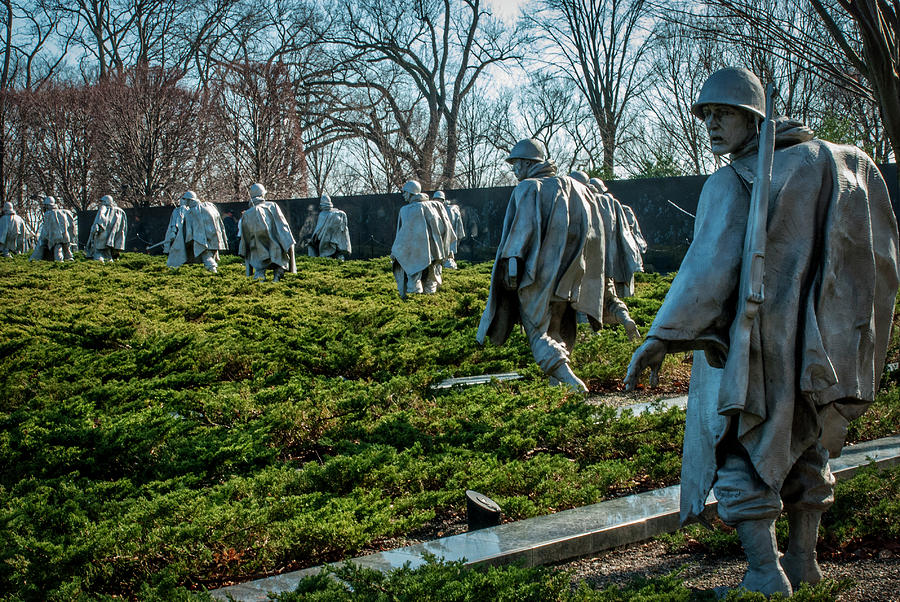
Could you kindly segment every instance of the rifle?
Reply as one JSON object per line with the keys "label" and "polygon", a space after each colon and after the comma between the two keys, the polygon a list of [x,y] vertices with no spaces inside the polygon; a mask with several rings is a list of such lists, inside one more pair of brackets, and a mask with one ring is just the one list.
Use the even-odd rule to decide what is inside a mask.
{"label": "rifle", "polygon": [[722,415],[733,415],[744,410],[749,384],[749,360],[751,332],[760,306],[764,300],[763,281],[765,266],[768,206],[773,167],[775,128],[773,113],[774,100],[777,93],[773,84],[769,83],[766,90],[766,115],[760,131],[756,177],[753,185],[743,249],[737,311],[730,333],[730,347],[719,392],[718,413]]}
{"label": "rifle", "polygon": [[164,240],[149,246],[147,246],[146,250],[148,251],[157,247],[162,246],[168,240]]}

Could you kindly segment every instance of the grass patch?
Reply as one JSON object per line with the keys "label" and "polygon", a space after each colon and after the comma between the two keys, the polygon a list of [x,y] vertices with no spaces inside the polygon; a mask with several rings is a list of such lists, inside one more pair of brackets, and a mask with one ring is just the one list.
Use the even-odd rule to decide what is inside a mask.
{"label": "grass patch", "polygon": [[[679,570],[661,577],[635,579],[621,587],[613,585],[601,590],[592,588],[583,582],[573,587],[568,573],[550,568],[524,568],[516,566],[468,568],[457,562],[444,563],[432,560],[417,569],[400,568],[387,575],[370,569],[346,565],[333,569],[330,574],[323,574],[303,580],[295,592],[278,595],[278,602],[352,601],[375,602],[390,600],[401,602],[437,601],[446,602],[501,601],[530,602],[713,602],[719,599],[713,591],[692,590],[684,586]],[[849,585],[845,582],[826,581],[813,587],[805,586],[789,599],[804,602],[833,602]],[[766,600],[764,595],[743,591],[732,591],[723,599],[729,602],[758,602]],[[788,599],[781,596],[773,596],[770,600]]]}
{"label": "grass patch", "polygon": [[[684,412],[677,410],[616,419],[614,410],[588,406],[559,388],[549,387],[532,360],[526,339],[517,329],[504,347],[478,346],[473,339],[489,288],[490,264],[446,272],[444,289],[437,295],[398,299],[388,259],[340,262],[298,257],[298,273],[276,284],[250,281],[237,258],[225,257],[216,276],[193,264],[171,272],[162,258],[127,253],[117,264],[28,262],[22,257],[0,262],[5,302],[0,308],[0,530],[0,598],[65,600],[110,598],[173,599],[227,583],[341,559],[383,546],[409,534],[434,535],[463,511],[465,488],[478,489],[500,502],[508,519],[532,517],[678,481]],[[592,337],[582,330],[584,352],[575,356],[575,372],[585,372],[595,390],[620,386],[632,348],[619,326]],[[669,279],[643,275],[630,305],[641,328],[647,328],[667,289]],[[523,380],[436,393],[429,385],[444,378],[516,370],[525,375]],[[897,428],[895,410],[886,410],[887,422],[859,427],[856,437]],[[678,358],[665,367],[673,381],[683,363]]]}

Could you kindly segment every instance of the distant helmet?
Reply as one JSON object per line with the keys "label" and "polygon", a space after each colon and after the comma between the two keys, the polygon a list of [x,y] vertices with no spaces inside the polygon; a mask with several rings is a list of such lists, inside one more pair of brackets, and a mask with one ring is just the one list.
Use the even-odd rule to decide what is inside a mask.
{"label": "distant helmet", "polygon": [[265,196],[267,192],[263,184],[259,183],[255,183],[249,187],[249,191],[251,198],[261,197]]}
{"label": "distant helmet", "polygon": [[416,194],[420,193],[422,189],[420,183],[414,180],[409,180],[403,185],[402,190],[403,192],[407,192],[411,194]]}
{"label": "distant helmet", "polygon": [[570,173],[569,177],[585,185],[589,185],[589,177],[587,173],[579,170],[575,170]]}
{"label": "distant helmet", "polygon": [[522,139],[514,145],[506,159],[507,162],[511,163],[516,159],[527,159],[539,162],[547,161],[547,151],[543,144],[539,141],[532,139]]}
{"label": "distant helmet", "polygon": [[594,177],[589,180],[589,184],[595,188],[602,193],[607,193],[608,189],[604,181],[599,178]]}
{"label": "distant helmet", "polygon": [[15,213],[15,211],[11,202],[4,202],[2,212],[8,214]]}
{"label": "distant helmet", "polygon": [[45,196],[42,202],[43,206],[44,205],[50,206],[55,205],[55,198],[51,196]]}
{"label": "distant helmet", "polygon": [[181,196],[182,200],[198,200],[198,198],[195,192],[193,191],[187,191]]}
{"label": "distant helmet", "polygon": [[444,192],[439,190],[435,191],[432,198],[436,200],[438,199],[442,200],[446,200],[446,196]]}
{"label": "distant helmet", "polygon": [[113,197],[110,195],[104,195],[104,196],[100,198],[100,203],[108,205],[112,205],[114,201],[113,202]]}
{"label": "distant helmet", "polygon": [[733,106],[746,110],[761,118],[765,118],[765,98],[764,89],[760,80],[751,71],[741,68],[728,67],[719,70],[711,74],[702,86],[698,99],[691,107],[691,112],[699,119],[703,119],[703,106],[709,104],[717,104]]}
{"label": "distant helmet", "polygon": [[320,208],[332,208],[333,204],[330,197],[327,193],[323,193],[320,199]]}

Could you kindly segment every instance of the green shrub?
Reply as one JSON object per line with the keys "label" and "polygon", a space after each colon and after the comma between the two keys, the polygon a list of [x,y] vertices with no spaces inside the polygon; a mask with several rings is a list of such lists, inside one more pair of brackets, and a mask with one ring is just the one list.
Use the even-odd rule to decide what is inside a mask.
{"label": "green shrub", "polygon": [[[678,481],[684,413],[677,410],[618,419],[612,409],[589,406],[560,388],[549,387],[532,360],[526,339],[517,329],[505,347],[478,346],[473,338],[489,288],[490,266],[482,264],[447,272],[441,294],[398,299],[388,259],[340,262],[298,257],[298,273],[276,284],[245,279],[239,259],[225,257],[216,276],[193,264],[171,272],[161,257],[127,254],[117,264],[28,262],[22,257],[0,262],[5,301],[0,310],[0,506],[0,598],[69,600],[111,597],[175,599],[195,590],[274,571],[339,560],[412,533],[432,535],[463,512],[465,488],[477,489],[497,500],[511,519],[538,515]],[[631,346],[616,327],[583,343],[587,352],[577,357],[596,387],[624,373]],[[640,277],[637,296],[630,300],[641,328],[646,328],[669,283],[663,277]],[[435,392],[430,385],[447,377],[515,370],[526,376],[521,381]],[[862,427],[860,436],[897,427],[885,423]],[[892,421],[893,404],[882,414]]]}
{"label": "green shrub", "polygon": [[[279,602],[351,601],[368,602],[394,601],[403,602],[437,601],[444,602],[506,601],[565,602],[713,602],[719,599],[713,591],[691,590],[683,585],[680,570],[661,577],[636,578],[621,587],[613,585],[601,590],[592,589],[583,582],[573,587],[568,573],[550,568],[524,568],[517,566],[468,568],[459,562],[438,562],[432,557],[427,563],[414,569],[406,566],[387,574],[349,564],[341,565],[321,574],[304,579],[295,591],[278,595]],[[848,582],[825,581],[814,587],[805,586],[790,599],[804,602],[832,602],[849,586]],[[724,599],[731,602],[765,601],[764,595],[742,591],[730,591]],[[770,600],[787,599],[777,595]]]}

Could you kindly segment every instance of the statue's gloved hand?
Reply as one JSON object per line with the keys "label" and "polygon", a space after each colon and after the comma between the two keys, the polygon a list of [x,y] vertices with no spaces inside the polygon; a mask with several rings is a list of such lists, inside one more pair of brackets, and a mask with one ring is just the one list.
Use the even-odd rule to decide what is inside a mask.
{"label": "statue's gloved hand", "polygon": [[664,341],[651,337],[646,340],[635,352],[629,365],[625,380],[626,391],[634,390],[642,373],[648,366],[651,370],[650,381],[650,387],[658,387],[659,371],[663,361],[667,352],[667,345]]}

